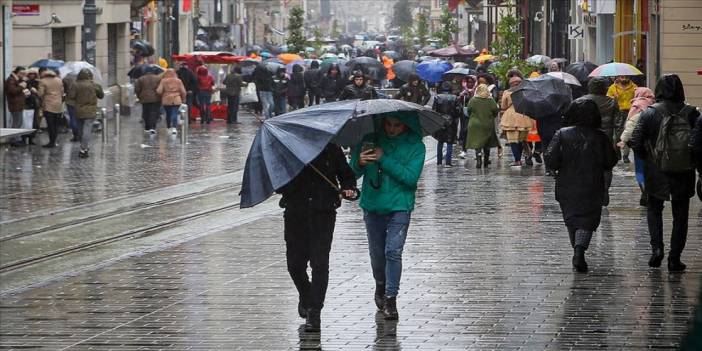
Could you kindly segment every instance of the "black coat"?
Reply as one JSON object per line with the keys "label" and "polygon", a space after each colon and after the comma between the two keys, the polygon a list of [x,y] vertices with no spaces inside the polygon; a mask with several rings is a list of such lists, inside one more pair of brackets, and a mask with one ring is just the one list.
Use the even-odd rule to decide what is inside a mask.
{"label": "black coat", "polygon": [[277,76],[273,78],[272,90],[275,97],[283,97],[287,95],[288,89],[289,81],[285,75],[280,76],[280,75]]}
{"label": "black coat", "polygon": [[185,67],[180,67],[176,72],[178,78],[182,81],[186,91],[196,93],[198,89],[197,87],[198,85],[197,79],[191,70]]}
{"label": "black coat", "polygon": [[[653,162],[645,162],[644,175],[646,182],[646,191],[649,195],[662,200],[669,200],[673,199],[678,200],[690,198],[695,194],[695,175],[694,170],[677,173],[665,173],[658,169]],[[663,116],[654,106],[676,113],[684,107],[684,103],[666,102],[661,103],[657,103],[641,113],[639,121],[635,128],[631,139],[630,144],[637,156],[647,160],[649,153],[648,145],[655,145]],[[691,127],[694,127],[700,114],[695,109],[691,109],[687,116]]]}
{"label": "black coat", "polygon": [[[289,183],[278,190],[283,196],[280,202],[280,206],[289,210],[309,208],[320,211],[333,211],[341,205],[341,199],[338,191],[308,165]],[[330,143],[318,157],[311,162],[325,177],[339,186],[341,190],[356,190],[356,178],[345,157],[340,147]]]}
{"label": "black coat", "polygon": [[398,93],[393,97],[396,99],[400,99],[406,101],[415,103],[421,105],[426,105],[430,98],[430,95],[429,91],[424,84],[420,82],[419,86],[412,86],[411,83],[407,83],[401,86]]}
{"label": "black coat", "polygon": [[258,91],[272,91],[273,81],[273,75],[263,64],[259,64],[254,70],[253,74],[253,79],[255,84]]}
{"label": "black coat", "polygon": [[291,76],[290,80],[288,84],[288,96],[297,97],[302,97],[306,94],[306,89],[304,77],[302,72],[293,72]]}
{"label": "black coat", "polygon": [[327,99],[333,100],[337,100],[347,82],[340,74],[336,76],[332,76],[327,74],[322,77],[320,84],[321,96]]}
{"label": "black coat", "polygon": [[432,109],[437,112],[445,116],[450,122],[450,124],[444,128],[436,132],[433,136],[440,142],[451,143],[456,143],[459,121],[462,115],[462,108],[457,97],[452,94],[439,94],[434,97]]}
{"label": "black coat", "polygon": [[359,87],[355,84],[352,84],[345,86],[340,95],[338,100],[344,100],[359,99],[364,100],[377,99],[378,95],[377,91],[372,87],[365,84]]}
{"label": "black coat", "polygon": [[616,117],[619,113],[619,110],[617,101],[605,95],[586,94],[578,99],[591,99],[597,104],[601,115],[602,123],[602,129],[610,139],[614,140],[615,124]]}
{"label": "black coat", "polygon": [[320,87],[322,78],[322,73],[320,69],[310,69],[305,71],[303,75],[305,87],[312,93],[316,95],[321,95],[321,91]]}
{"label": "black coat", "polygon": [[611,141],[603,131],[599,129],[600,123],[599,112],[595,103],[590,100],[586,100],[579,103],[574,101],[568,111],[571,126],[560,129],[555,134],[545,154],[546,162],[550,168],[557,172],[555,190],[555,196],[560,205],[566,226],[571,228],[595,231],[599,225],[602,205],[605,197],[605,185],[604,173],[614,167],[619,159],[612,146]]}

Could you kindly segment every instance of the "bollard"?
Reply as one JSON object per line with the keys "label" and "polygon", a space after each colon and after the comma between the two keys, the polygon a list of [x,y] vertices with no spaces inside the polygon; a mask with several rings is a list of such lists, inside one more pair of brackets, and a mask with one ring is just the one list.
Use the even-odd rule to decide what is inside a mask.
{"label": "bollard", "polygon": [[108,129],[106,116],[107,118],[107,109],[105,108],[100,108],[97,113],[99,119],[102,125],[101,134],[103,143],[107,143],[107,139],[108,139],[107,135]]}
{"label": "bollard", "polygon": [[187,143],[187,138],[189,122],[189,116],[188,109],[189,111],[188,105],[184,104],[181,104],[179,109],[179,113],[181,125],[181,141],[182,145]]}
{"label": "bollard", "polygon": [[115,135],[119,135],[121,131],[121,119],[120,108],[121,108],[120,104],[114,104],[114,108],[115,128]]}

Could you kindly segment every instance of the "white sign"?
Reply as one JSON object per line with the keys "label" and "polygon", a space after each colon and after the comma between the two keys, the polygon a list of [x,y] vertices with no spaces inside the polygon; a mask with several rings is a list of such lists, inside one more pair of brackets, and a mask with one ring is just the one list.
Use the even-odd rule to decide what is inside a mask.
{"label": "white sign", "polygon": [[570,24],[572,25],[568,25],[568,39],[583,39],[584,37],[584,30],[583,26],[579,25],[574,25]]}

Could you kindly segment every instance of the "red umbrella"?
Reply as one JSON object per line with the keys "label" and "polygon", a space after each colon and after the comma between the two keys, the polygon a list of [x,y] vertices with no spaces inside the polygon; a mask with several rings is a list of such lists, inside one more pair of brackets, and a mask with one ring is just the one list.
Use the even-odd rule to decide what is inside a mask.
{"label": "red umbrella", "polygon": [[439,57],[467,56],[478,55],[478,51],[467,49],[462,48],[457,45],[447,47],[443,48],[434,50],[429,53],[430,56]]}

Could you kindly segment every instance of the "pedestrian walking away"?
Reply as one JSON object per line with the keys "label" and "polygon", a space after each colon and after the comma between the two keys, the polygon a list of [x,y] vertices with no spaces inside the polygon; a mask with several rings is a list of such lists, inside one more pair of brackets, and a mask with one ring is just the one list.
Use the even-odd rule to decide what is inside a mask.
{"label": "pedestrian walking away", "polygon": [[602,186],[604,182],[605,171],[610,170],[616,165],[618,158],[609,138],[601,129],[601,118],[597,104],[588,98],[572,102],[566,111],[566,126],[556,132],[544,156],[547,163],[556,174],[555,196],[560,206],[574,253],[572,261],[573,268],[579,272],[587,272],[588,268],[585,258],[585,252],[588,248],[593,234],[599,227],[605,190]]}
{"label": "pedestrian walking away", "polygon": [[49,142],[42,147],[51,148],[55,147],[58,133],[58,129],[59,119],[63,118],[63,104],[64,88],[61,80],[53,70],[44,70],[42,78],[39,84],[38,95],[41,100],[41,105],[47,124],[47,128],[49,136]]}
{"label": "pedestrian walking away", "polygon": [[486,84],[481,84],[477,86],[475,95],[470,100],[468,104],[468,110],[470,117],[468,124],[468,130],[466,147],[469,149],[474,149],[476,154],[476,168],[488,167],[490,160],[490,149],[499,145],[495,129],[495,119],[498,115],[499,109]]}
{"label": "pedestrian walking away", "polygon": [[529,131],[536,126],[534,120],[525,115],[516,112],[512,103],[511,96],[512,91],[523,81],[519,76],[514,76],[509,79],[510,88],[503,93],[500,106],[502,111],[502,116],[500,122],[500,128],[504,131],[511,149],[514,159],[510,166],[522,166],[522,156],[525,146],[527,147],[527,156],[526,160],[527,164],[531,162],[531,151],[526,141]]}
{"label": "pedestrian walking away", "polygon": [[242,71],[241,67],[235,66],[232,70],[226,77],[223,83],[226,88],[220,92],[227,98],[227,124],[235,124],[239,123],[238,120],[239,100],[242,88],[246,86],[241,75]]}
{"label": "pedestrian walking away", "polygon": [[316,59],[310,63],[310,69],[306,70],[303,75],[305,87],[306,87],[308,96],[308,106],[320,104],[321,100],[322,93],[320,87],[321,82],[322,78],[322,73],[320,69],[319,63]]}
{"label": "pedestrian walking away", "polygon": [[[434,98],[432,108],[434,111],[438,112],[447,117],[451,122],[441,130],[435,132],[433,136],[437,139],[437,165],[441,166],[445,159],[445,163],[443,163],[446,167],[452,167],[453,151],[453,146],[456,141],[459,121],[463,112],[458,99],[452,92],[452,87],[450,82],[443,82],[440,87],[438,94]],[[444,143],[446,146],[446,154],[443,153]]]}
{"label": "pedestrian walking away", "polygon": [[[288,271],[299,294],[298,311],[300,317],[306,319],[305,330],[309,332],[316,332],[320,330],[320,314],[324,304],[329,277],[329,256],[331,248],[337,209],[341,204],[341,197],[354,200],[358,194],[355,175],[348,164],[341,148],[333,144],[328,144],[323,151],[294,178],[277,192],[283,194],[279,204],[284,210],[284,233],[286,245],[286,257]],[[308,262],[312,273],[311,282],[307,272]]]}
{"label": "pedestrian walking away", "polygon": [[414,208],[417,185],[423,166],[426,150],[421,138],[422,132],[420,124],[416,117],[397,112],[377,119],[377,132],[365,136],[362,143],[355,147],[350,164],[357,176],[364,176],[360,204],[364,212],[373,276],[376,284],[374,299],[377,308],[382,311],[386,319],[394,320],[399,319],[396,302],[399,290],[402,270],[402,254],[408,231],[412,211]]}
{"label": "pedestrian walking away", "polygon": [[155,69],[147,68],[142,76],[137,79],[134,86],[136,94],[142,106],[142,118],[144,122],[144,132],[152,134],[156,134],[156,125],[160,114],[161,104],[161,97],[157,91],[161,78],[158,75]]}
{"label": "pedestrian walking away", "polygon": [[[634,98],[631,102],[631,106],[624,129],[617,144],[620,149],[624,148],[631,140],[631,136],[640,118],[641,112],[642,112],[655,102],[655,94],[651,89],[644,87],[640,87],[636,89]],[[645,190],[645,179],[644,175],[645,161],[634,152],[634,160],[636,180],[641,191],[641,196],[639,202],[640,206],[646,207],[648,202],[648,196]]]}
{"label": "pedestrian walking away", "polygon": [[166,112],[166,120],[169,133],[173,134],[177,134],[178,116],[179,107],[186,101],[187,94],[186,89],[181,80],[177,78],[176,72],[172,69],[167,69],[159,83],[157,90],[157,94],[161,96],[161,102]]}
{"label": "pedestrian walking away", "polygon": [[466,156],[466,150],[467,152],[466,144],[468,127],[467,126],[469,119],[468,103],[473,96],[476,83],[476,77],[471,75],[463,78],[461,82],[462,90],[458,97],[462,111],[459,127],[458,142],[460,144],[461,150],[459,157],[463,160]]}
{"label": "pedestrian walking away", "polygon": [[79,73],[75,82],[71,85],[71,89],[68,93],[67,98],[75,102],[75,113],[78,124],[78,127],[81,131],[81,142],[79,154],[80,158],[87,158],[89,155],[89,149],[92,136],[92,123],[96,116],[98,109],[98,99],[104,98],[104,93],[101,86],[93,81],[92,72],[88,69],[84,68]]}
{"label": "pedestrian walking away", "polygon": [[[636,86],[630,79],[628,76],[617,76],[614,83],[609,88],[606,95],[616,100],[618,104],[619,111],[614,122],[615,126],[615,142],[618,141],[623,130],[631,105],[631,101],[634,97]],[[630,162],[628,157],[629,153],[629,149],[626,145],[621,151],[621,156],[625,164]]]}
{"label": "pedestrian walking away", "polygon": [[647,218],[652,254],[648,263],[650,267],[659,267],[664,257],[663,228],[663,210],[665,201],[671,201],[673,219],[670,249],[668,257],[668,271],[683,271],[687,266],[681,262],[681,255],[686,243],[688,227],[689,199],[695,195],[695,174],[692,151],[689,146],[692,141],[692,131],[700,114],[697,109],[685,103],[685,95],[682,83],[676,74],[667,74],[660,78],[655,89],[656,103],[642,113],[634,130],[630,143],[635,153],[645,160],[644,175],[648,197]]}
{"label": "pedestrian walking away", "polygon": [[288,86],[287,94],[288,104],[291,110],[299,109],[304,107],[304,99],[306,92],[305,82],[303,72],[303,67],[298,64],[294,64],[292,70],[292,74],[289,81]]}

